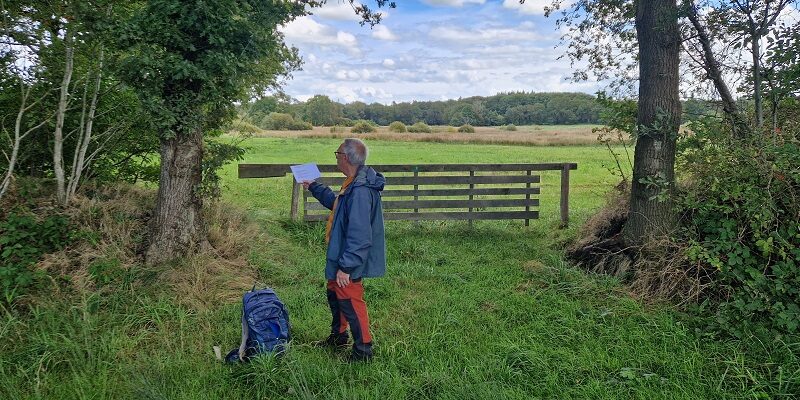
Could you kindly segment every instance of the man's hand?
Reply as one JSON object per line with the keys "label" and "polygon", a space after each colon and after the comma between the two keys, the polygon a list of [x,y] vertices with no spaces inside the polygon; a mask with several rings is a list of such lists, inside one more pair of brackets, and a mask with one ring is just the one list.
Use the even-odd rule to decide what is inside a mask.
{"label": "man's hand", "polygon": [[336,275],[336,279],[337,285],[341,288],[343,288],[350,284],[350,274],[344,273],[343,271],[339,270],[338,270]]}
{"label": "man's hand", "polygon": [[302,184],[305,190],[308,190],[310,185],[314,182],[312,181],[304,180],[306,181],[302,181]]}

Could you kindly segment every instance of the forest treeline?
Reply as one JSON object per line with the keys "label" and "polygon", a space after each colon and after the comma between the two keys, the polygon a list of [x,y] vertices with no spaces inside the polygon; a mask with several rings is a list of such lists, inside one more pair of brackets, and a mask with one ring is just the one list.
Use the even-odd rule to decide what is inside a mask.
{"label": "forest treeline", "polygon": [[[385,126],[396,120],[408,125],[421,122],[431,125],[443,125],[460,126],[466,124],[475,126],[534,125],[601,124],[603,111],[607,109],[607,105],[596,96],[583,93],[541,93],[520,91],[496,94],[492,96],[477,96],[441,101],[418,101],[383,104],[357,101],[343,104],[332,100],[327,96],[318,94],[304,102],[293,101],[285,96],[268,96],[255,100],[240,107],[240,114],[243,119],[264,129],[288,129],[295,130],[310,129],[309,123],[314,126],[352,126],[356,120],[366,120]],[[715,103],[707,100],[689,99],[684,102],[685,115],[683,120],[692,120],[703,115],[713,115],[717,110]],[[287,113],[295,123],[284,123],[287,119]]]}

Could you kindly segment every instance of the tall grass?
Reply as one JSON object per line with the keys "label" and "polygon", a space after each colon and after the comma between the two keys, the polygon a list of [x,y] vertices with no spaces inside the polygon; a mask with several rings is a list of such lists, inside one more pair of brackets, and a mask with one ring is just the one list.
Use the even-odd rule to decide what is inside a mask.
{"label": "tall grass", "polygon": [[[252,243],[251,251],[239,250],[261,283],[273,286],[289,308],[294,338],[286,358],[261,357],[249,365],[227,366],[215,360],[211,346],[220,345],[225,351],[238,345],[240,304],[231,298],[199,304],[183,301],[187,294],[163,280],[164,271],[137,265],[131,269],[131,279],[111,281],[104,292],[87,290],[42,297],[31,310],[0,309],[0,399],[44,398],[135,398],[204,399],[208,398],[331,399],[529,399],[533,398],[660,399],[718,399],[792,396],[798,388],[797,348],[787,344],[785,349],[754,354],[752,344],[720,341],[697,333],[698,322],[666,306],[645,305],[631,298],[615,279],[588,275],[565,264],[559,248],[574,232],[558,230],[556,206],[543,206],[543,219],[527,229],[515,221],[476,222],[472,228],[460,222],[387,222],[388,273],[385,278],[368,280],[365,285],[377,354],[372,364],[345,364],[341,354],[309,345],[327,334],[329,321],[322,272],[325,248],[323,227],[288,221],[289,179],[237,180],[232,166],[224,171],[227,201],[246,207],[259,225],[260,239],[245,235],[235,240]],[[529,147],[420,144],[412,148],[402,143],[371,142],[372,163],[419,162],[516,162],[577,161],[581,167],[574,174],[573,227],[599,206],[614,177],[602,168],[603,148],[533,148]],[[245,162],[321,162],[339,140],[253,139]],[[183,275],[191,283],[192,273]]]}
{"label": "tall grass", "polygon": [[[411,142],[494,144],[502,144],[535,146],[592,145],[597,144],[597,134],[591,131],[597,125],[575,125],[559,126],[534,125],[517,127],[516,131],[510,131],[501,127],[475,127],[475,135],[466,135],[453,127],[443,126],[434,126],[431,133],[419,132],[395,132],[386,127],[378,127],[376,132],[357,134],[357,136],[364,139]],[[315,127],[309,131],[286,131],[264,130],[253,131],[249,129],[232,129],[231,134],[236,134],[240,132],[262,138],[316,138],[320,139],[333,138],[339,139],[354,136],[355,134],[323,127]]]}

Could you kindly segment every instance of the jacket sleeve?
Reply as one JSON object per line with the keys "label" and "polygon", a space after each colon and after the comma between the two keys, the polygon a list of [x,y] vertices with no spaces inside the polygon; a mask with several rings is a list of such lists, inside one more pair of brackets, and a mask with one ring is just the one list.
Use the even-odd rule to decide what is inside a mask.
{"label": "jacket sleeve", "polygon": [[356,268],[362,265],[366,262],[372,243],[372,229],[371,218],[373,205],[371,190],[365,187],[359,187],[353,189],[351,193],[347,218],[348,218],[345,236],[343,252],[338,261],[339,267],[342,271],[349,274]]}
{"label": "jacket sleeve", "polygon": [[309,186],[309,190],[314,197],[324,206],[330,210],[333,206],[336,195],[329,187],[323,184],[315,182]]}

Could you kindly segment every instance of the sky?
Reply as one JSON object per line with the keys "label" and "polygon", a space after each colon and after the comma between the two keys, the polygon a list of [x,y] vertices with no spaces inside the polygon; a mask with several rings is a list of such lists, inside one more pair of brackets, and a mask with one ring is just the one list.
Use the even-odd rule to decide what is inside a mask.
{"label": "sky", "polygon": [[[299,18],[282,28],[286,43],[297,47],[304,62],[302,70],[294,72],[284,86],[284,92],[302,102],[318,93],[342,103],[357,101],[382,103],[453,99],[478,95],[487,96],[510,91],[559,92],[563,91],[593,93],[602,88],[598,82],[573,82],[569,80],[573,70],[568,59],[558,59],[565,50],[559,46],[561,36],[556,26],[554,17],[544,18],[544,8],[552,0],[526,0],[522,6],[517,0],[397,0],[397,9],[382,8],[383,21],[373,28],[358,25],[359,18],[347,1],[329,0],[327,5],[313,10],[313,15]],[[375,8],[375,1],[369,0],[365,5]]]}

